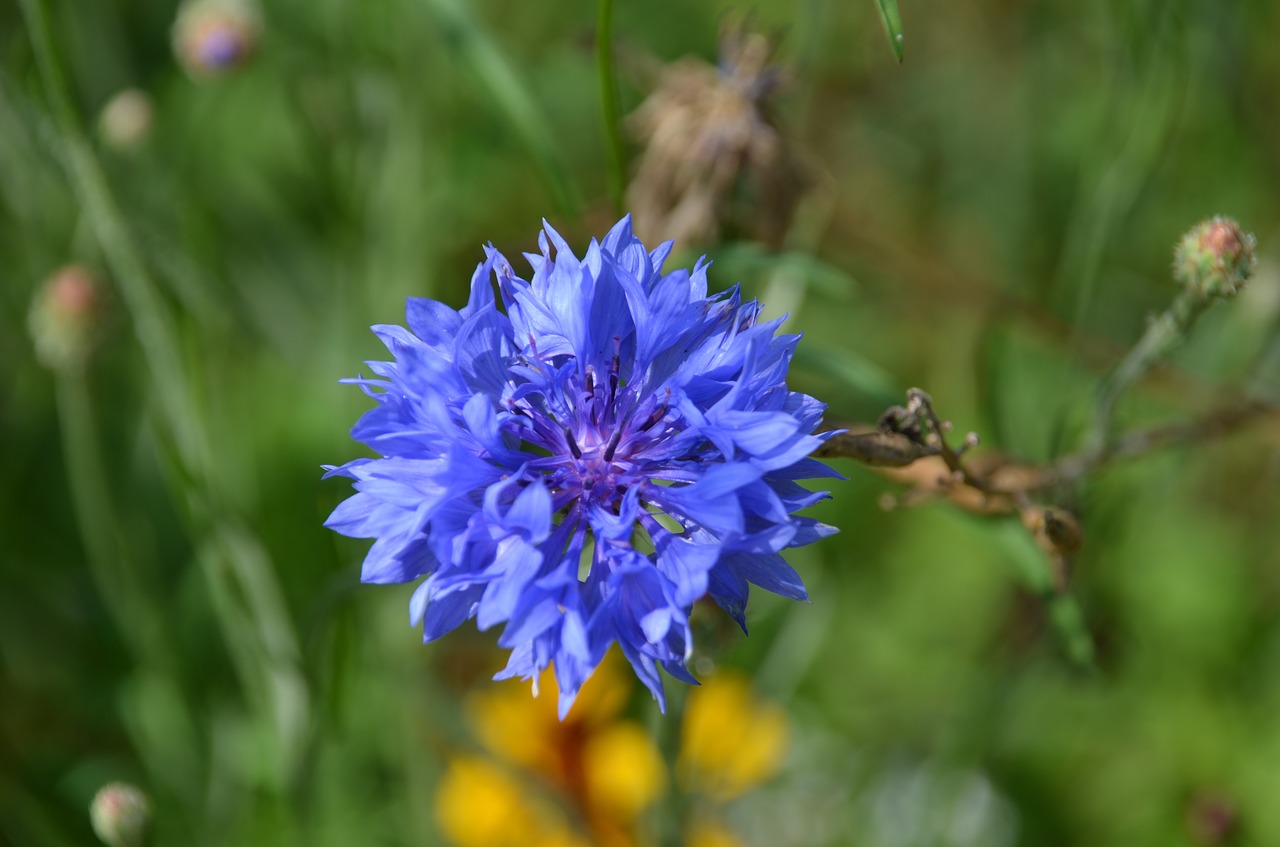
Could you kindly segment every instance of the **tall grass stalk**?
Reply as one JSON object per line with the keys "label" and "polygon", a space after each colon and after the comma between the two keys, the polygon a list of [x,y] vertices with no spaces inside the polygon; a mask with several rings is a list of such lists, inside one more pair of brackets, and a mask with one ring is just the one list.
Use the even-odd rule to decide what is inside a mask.
{"label": "tall grass stalk", "polygon": [[[307,722],[306,686],[298,662],[297,640],[267,555],[259,541],[215,494],[216,466],[189,381],[182,371],[183,358],[178,332],[143,261],[82,128],[57,57],[43,0],[20,0],[46,95],[58,130],[64,166],[118,286],[146,360],[160,409],[161,442],[173,446],[174,492],[187,507],[198,548],[207,552],[199,557],[213,593],[222,634],[253,701],[256,690],[259,718],[281,739],[293,739]],[[90,515],[89,527],[95,537],[104,534],[101,515]],[[288,756],[277,763],[276,772],[286,776],[294,771]],[[75,405],[78,399],[70,390],[63,402]],[[286,744],[281,752],[297,753],[296,745]],[[252,650],[236,647],[251,638]],[[81,485],[99,485],[90,478]]]}
{"label": "tall grass stalk", "polygon": [[610,177],[609,188],[616,215],[624,211],[624,195],[626,184],[626,171],[625,158],[620,131],[617,86],[614,70],[613,41],[613,0],[599,0],[597,18],[596,51],[597,70],[605,135],[610,165]]}

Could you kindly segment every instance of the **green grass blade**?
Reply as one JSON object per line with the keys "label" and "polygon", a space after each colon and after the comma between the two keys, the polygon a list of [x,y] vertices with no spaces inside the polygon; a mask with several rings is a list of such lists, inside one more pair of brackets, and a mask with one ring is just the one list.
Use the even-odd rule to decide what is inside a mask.
{"label": "green grass blade", "polygon": [[900,14],[897,0],[877,0],[877,4],[885,30],[896,58],[898,62],[902,62],[904,57],[903,46],[904,38]]}
{"label": "green grass blade", "polygon": [[428,0],[426,5],[445,34],[445,43],[474,74],[482,87],[487,90],[496,109],[505,116],[540,171],[554,206],[561,214],[576,218],[584,204],[557,147],[553,133],[518,72],[503,54],[486,29],[470,15],[469,5],[452,0]]}
{"label": "green grass blade", "polygon": [[597,26],[597,70],[603,119],[610,166],[610,191],[615,214],[620,215],[624,209],[624,194],[626,186],[626,164],[621,135],[616,81],[614,71],[614,55],[612,29],[613,7],[612,0],[599,0]]}

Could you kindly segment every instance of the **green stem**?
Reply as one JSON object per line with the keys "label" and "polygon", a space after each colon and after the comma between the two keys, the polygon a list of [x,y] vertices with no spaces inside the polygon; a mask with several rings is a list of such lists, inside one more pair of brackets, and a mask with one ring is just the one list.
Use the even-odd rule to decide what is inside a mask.
{"label": "green stem", "polygon": [[904,56],[903,44],[904,38],[900,12],[897,0],[877,0],[877,4],[885,30],[890,42],[892,50],[898,62],[902,63]]}
{"label": "green stem", "polygon": [[[148,272],[84,132],[57,59],[43,0],[21,0],[33,50],[51,110],[57,124],[68,176],[120,291],[151,374],[161,413],[158,428],[161,442],[171,444],[175,467],[171,485],[185,498],[200,546],[216,549],[219,555],[200,557],[215,593],[233,599],[219,611],[219,624],[232,655],[246,657],[240,670],[264,696],[258,703],[263,721],[274,728],[277,736],[292,738],[305,723],[305,691],[292,624],[261,542],[218,502],[215,485],[216,471],[194,395],[182,371],[183,356],[178,334],[157,287]],[[92,503],[86,508],[94,540],[109,533]],[[102,478],[78,485],[101,487],[92,497],[109,497]],[[255,651],[235,651],[235,644],[247,638],[256,640]],[[69,390],[66,403],[80,402]],[[76,444],[87,443],[81,434],[74,434]]]}
{"label": "green stem", "polygon": [[184,464],[195,464],[201,451],[196,438],[196,430],[188,416],[187,389],[179,368],[181,360],[177,336],[140,256],[126,230],[125,225],[83,131],[55,53],[42,0],[21,0],[32,44],[51,110],[59,129],[65,165],[73,187],[98,240],[133,321],[134,329],[157,387],[158,400]]}
{"label": "green stem", "polygon": [[621,214],[624,208],[624,194],[626,182],[625,158],[619,126],[619,113],[616,82],[614,70],[612,26],[613,0],[599,0],[598,7],[596,43],[596,58],[606,142],[610,161],[609,185],[610,193],[616,214]]}
{"label": "green stem", "polygon": [[1089,673],[1098,673],[1098,667],[1093,639],[1089,631],[1079,604],[1074,596],[1063,592],[1053,591],[1041,595],[1052,628],[1056,633],[1061,645],[1069,660],[1077,669]]}
{"label": "green stem", "polygon": [[157,606],[148,596],[145,580],[122,552],[116,529],[118,525],[99,447],[92,403],[84,374],[75,370],[63,370],[56,373],[55,386],[60,430],[73,504],[91,574],[117,626],[133,654],[140,662],[149,663],[163,671],[174,669],[162,621],[155,611]]}
{"label": "green stem", "polygon": [[1150,371],[1152,367],[1169,354],[1186,335],[1199,317],[1212,305],[1213,299],[1184,288],[1165,312],[1149,325],[1145,333],[1116,369],[1103,380],[1099,387],[1096,401],[1093,426],[1085,453],[1096,458],[1104,455],[1111,449],[1114,438],[1114,411],[1119,399]]}
{"label": "green stem", "polygon": [[550,193],[552,203],[561,214],[576,216],[581,208],[580,197],[563,163],[549,127],[517,73],[506,60],[487,32],[471,18],[466,5],[454,0],[425,0],[444,36],[445,43],[475,75],[488,92],[496,106],[505,116],[538,167]]}
{"label": "green stem", "polygon": [[657,828],[658,842],[663,847],[680,847],[685,843],[686,827],[689,815],[689,798],[682,790],[678,765],[684,727],[684,719],[689,689],[686,684],[678,682],[666,686],[666,714],[655,714],[655,724],[652,728],[652,733],[667,765],[670,789],[666,802],[659,805],[657,809],[659,816],[655,823]]}
{"label": "green stem", "polygon": [[995,535],[1007,549],[1018,578],[1028,592],[1038,599],[1046,615],[1048,625],[1068,659],[1076,669],[1088,674],[1098,673],[1094,643],[1078,601],[1069,591],[1059,590],[1049,559],[1026,531],[1014,521],[1002,521]]}

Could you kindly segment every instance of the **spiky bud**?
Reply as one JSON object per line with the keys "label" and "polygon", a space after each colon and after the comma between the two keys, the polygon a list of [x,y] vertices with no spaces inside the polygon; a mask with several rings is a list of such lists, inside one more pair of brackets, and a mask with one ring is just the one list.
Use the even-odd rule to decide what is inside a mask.
{"label": "spiky bud", "polygon": [[146,795],[135,786],[119,782],[106,784],[95,796],[90,807],[91,824],[96,835],[109,847],[142,847],[145,841],[150,822],[150,804]]}
{"label": "spiky bud", "polygon": [[87,360],[101,324],[104,297],[101,283],[95,275],[83,266],[73,264],[62,267],[47,279],[36,296],[28,320],[28,327],[34,343],[37,357],[44,365],[55,370],[80,369]]}
{"label": "spiky bud", "polygon": [[1252,234],[1245,233],[1234,219],[1216,216],[1193,227],[1179,242],[1176,248],[1173,271],[1174,277],[1184,287],[1207,298],[1227,298],[1237,294],[1253,271],[1255,261],[1254,249],[1257,241]]}

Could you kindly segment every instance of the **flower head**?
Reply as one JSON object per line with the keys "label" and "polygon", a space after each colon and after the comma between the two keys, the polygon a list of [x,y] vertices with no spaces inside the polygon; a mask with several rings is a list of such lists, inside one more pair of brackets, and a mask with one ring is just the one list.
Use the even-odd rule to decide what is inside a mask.
{"label": "flower head", "polygon": [[693,649],[688,610],[707,593],[743,626],[749,583],[797,600],[807,598],[801,580],[779,553],[830,534],[834,529],[793,513],[827,496],[801,487],[795,480],[836,475],[809,455],[825,438],[813,433],[825,406],[811,397],[787,389],[785,376],[798,336],[776,335],[779,321],[761,321],[758,303],[742,302],[737,290],[708,297],[705,261],[690,270],[661,271],[672,244],[647,252],[625,218],[580,260],[548,225],[526,281],[492,246],[473,276],[469,301],[459,312],[432,299],[410,299],[407,326],[375,326],[396,360],[368,363],[375,376],[352,379],[378,402],[351,431],[382,456],[328,469],[353,479],[357,493],[336,508],[326,525],[348,536],[377,539],[364,562],[362,579],[376,584],[424,580],[411,600],[411,617],[429,642],[474,616],[480,629],[506,624],[498,643],[512,651],[501,677],[535,678],[553,664],[564,716],[581,686],[614,642],[661,704],[659,668],[692,683],[684,664]]}

